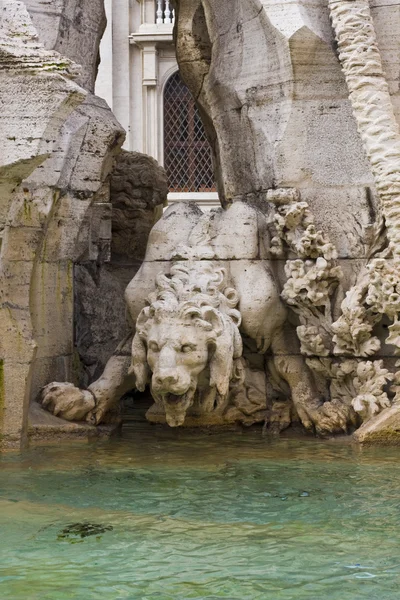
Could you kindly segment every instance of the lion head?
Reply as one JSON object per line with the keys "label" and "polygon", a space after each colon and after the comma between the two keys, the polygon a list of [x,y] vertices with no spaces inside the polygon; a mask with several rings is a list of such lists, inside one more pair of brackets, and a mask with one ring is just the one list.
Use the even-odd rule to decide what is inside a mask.
{"label": "lion head", "polygon": [[136,378],[136,387],[143,392],[147,383],[151,380],[151,393],[156,403],[162,403],[165,409],[167,423],[174,427],[183,424],[187,410],[195,404],[200,411],[221,410],[226,406],[230,382],[235,376],[235,366],[242,353],[242,342],[238,327],[241,319],[240,313],[236,308],[238,301],[237,293],[226,285],[226,270],[207,261],[193,262],[180,262],[173,265],[169,275],[160,274],[157,278],[155,291],[148,299],[148,304],[138,316],[132,350],[132,368]]}

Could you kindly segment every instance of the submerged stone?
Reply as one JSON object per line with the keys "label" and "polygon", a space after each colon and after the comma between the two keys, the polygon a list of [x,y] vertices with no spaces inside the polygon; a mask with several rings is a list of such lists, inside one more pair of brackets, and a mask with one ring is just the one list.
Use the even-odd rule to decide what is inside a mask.
{"label": "submerged stone", "polygon": [[67,525],[62,531],[58,534],[57,539],[68,539],[73,540],[78,538],[82,539],[91,536],[98,536],[108,531],[112,531],[113,527],[109,525],[105,525],[101,524],[86,522],[81,522]]}

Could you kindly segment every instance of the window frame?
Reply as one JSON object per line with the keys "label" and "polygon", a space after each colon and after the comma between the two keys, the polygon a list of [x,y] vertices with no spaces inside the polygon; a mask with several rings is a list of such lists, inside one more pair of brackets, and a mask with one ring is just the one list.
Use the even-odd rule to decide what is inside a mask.
{"label": "window frame", "polygon": [[[188,140],[171,142],[171,146],[178,148],[180,144],[183,149],[187,147],[189,154],[196,150],[193,140],[195,135],[196,119],[196,107],[195,102],[189,90],[181,78],[179,72],[179,68],[176,66],[165,73],[160,95],[161,111],[160,109],[162,137],[161,138],[162,152],[160,152],[164,169],[166,164],[166,140],[165,136],[166,126],[165,104],[167,87],[173,77],[178,75],[187,91],[188,99]],[[202,203],[210,201],[214,206],[218,201],[218,195],[215,180],[212,188],[198,191],[190,191],[187,189],[178,190],[173,188],[169,193],[168,198],[173,201],[196,199]],[[188,163],[189,172],[188,177],[189,184],[186,188],[195,187],[196,169],[196,157],[192,155],[192,159]],[[206,147],[210,148],[207,138],[204,133],[204,141],[200,141],[194,142],[200,149]],[[200,120],[201,126],[204,132],[204,127]]]}

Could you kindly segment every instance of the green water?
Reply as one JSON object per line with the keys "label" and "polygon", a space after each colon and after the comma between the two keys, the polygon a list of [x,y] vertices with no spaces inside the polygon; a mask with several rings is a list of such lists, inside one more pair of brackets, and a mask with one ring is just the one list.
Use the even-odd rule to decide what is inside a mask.
{"label": "green water", "polygon": [[[21,455],[7,455],[0,459],[0,599],[25,600],[115,600],[119,599],[166,600],[191,599],[294,600],[397,600],[400,596],[400,449],[361,449],[340,443],[289,439],[272,441],[261,437],[259,430],[211,435],[150,427],[138,431],[127,429],[121,438],[105,442],[68,444],[33,448]],[[80,523],[85,535],[80,537]]]}

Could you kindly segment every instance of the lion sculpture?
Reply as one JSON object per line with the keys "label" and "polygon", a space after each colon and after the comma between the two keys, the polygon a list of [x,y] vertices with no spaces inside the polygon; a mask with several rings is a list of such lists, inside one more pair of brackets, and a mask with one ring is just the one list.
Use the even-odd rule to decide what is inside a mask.
{"label": "lion sculpture", "polygon": [[341,423],[332,423],[332,415],[325,414],[311,375],[299,351],[298,340],[287,320],[287,311],[280,298],[276,262],[270,260],[267,218],[262,212],[246,203],[237,201],[227,208],[204,213],[194,204],[182,203],[169,208],[151,230],[144,262],[125,292],[131,321],[136,326],[135,335],[128,334],[108,362],[102,376],[83,391],[71,384],[51,383],[42,392],[42,405],[56,415],[68,420],[86,420],[94,425],[103,422],[118,403],[123,394],[134,388],[143,391],[148,384],[156,404],[147,413],[151,421],[166,421],[172,427],[183,425],[212,425],[236,422],[250,423],[266,421],[282,429],[298,418],[306,428],[321,432],[341,429]]}
{"label": "lion sculpture", "polygon": [[142,310],[138,317],[132,347],[132,366],[136,379],[136,387],[143,392],[151,376],[151,392],[156,403],[162,404],[165,410],[167,423],[172,426],[182,425],[188,409],[193,407],[196,414],[215,413],[222,416],[227,407],[230,386],[242,378],[242,340],[239,331],[241,316],[237,309],[238,297],[234,289],[227,287],[225,268],[215,267],[208,261],[199,263],[194,267],[189,263],[178,262],[172,266],[169,276],[159,275],[156,282],[157,289],[149,298],[149,305]]}

